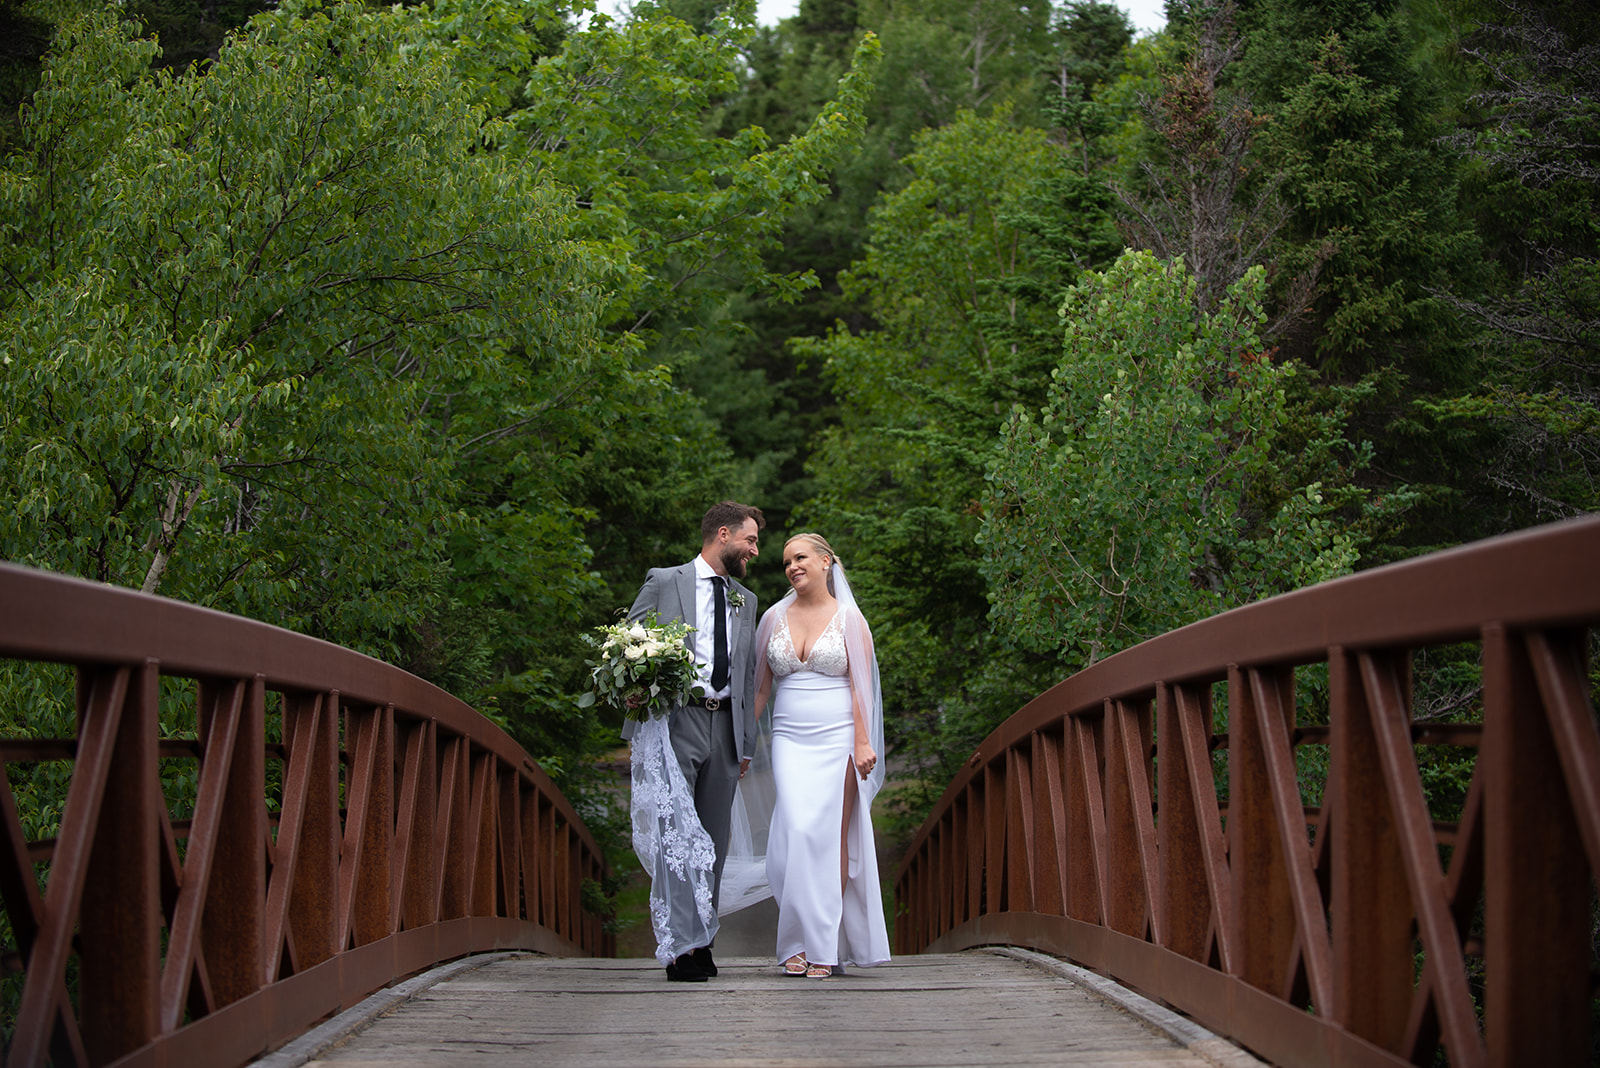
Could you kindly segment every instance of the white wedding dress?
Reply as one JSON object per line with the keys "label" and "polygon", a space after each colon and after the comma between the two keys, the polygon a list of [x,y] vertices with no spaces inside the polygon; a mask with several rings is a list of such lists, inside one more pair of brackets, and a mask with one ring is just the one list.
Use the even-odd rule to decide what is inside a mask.
{"label": "white wedding dress", "polygon": [[[779,907],[777,959],[781,961],[803,951],[810,963],[873,965],[890,959],[869,806],[879,781],[864,783],[852,766],[855,731],[844,620],[851,609],[842,604],[803,662],[796,653],[784,613],[779,613],[764,650],[774,682],[771,755],[776,797],[766,855],[766,873]],[[840,837],[846,789],[858,791],[853,818],[847,832],[848,875],[841,889]]]}

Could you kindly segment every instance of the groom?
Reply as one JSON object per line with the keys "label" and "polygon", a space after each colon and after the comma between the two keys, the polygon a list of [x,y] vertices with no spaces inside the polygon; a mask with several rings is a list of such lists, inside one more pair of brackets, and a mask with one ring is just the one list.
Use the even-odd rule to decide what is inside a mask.
{"label": "groom", "polygon": [[[748,561],[757,556],[759,533],[766,523],[760,509],[726,500],[712,506],[702,519],[702,552],[691,561],[677,567],[651,569],[629,612],[629,620],[640,620],[653,611],[659,624],[681,619],[695,629],[691,637],[703,698],[692,698],[669,713],[670,740],[694,801],[697,816],[714,844],[713,908],[719,899],[720,883],[729,843],[733,799],[740,776],[748,765],[757,732],[750,705],[754,695],[756,612],[756,596],[736,580],[746,575]],[[669,981],[702,982],[718,974],[709,945],[693,948],[665,967]],[[622,734],[631,739],[636,724],[628,720]],[[692,912],[693,901],[673,905]]]}

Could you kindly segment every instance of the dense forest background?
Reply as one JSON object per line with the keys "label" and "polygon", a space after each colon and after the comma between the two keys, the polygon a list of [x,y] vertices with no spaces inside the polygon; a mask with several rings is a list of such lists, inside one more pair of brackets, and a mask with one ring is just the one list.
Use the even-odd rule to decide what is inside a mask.
{"label": "dense forest background", "polygon": [[617,724],[580,708],[586,631],[631,601],[646,568],[691,556],[703,508],[726,496],[763,506],[770,523],[751,581],[765,603],[785,588],[776,560],[786,531],[821,529],[840,550],[879,639],[902,826],[913,823],[979,739],[1032,695],[1084,665],[1186,621],[1350,570],[1595,509],[1600,503],[1600,25],[1586,3],[1479,0],[1169,0],[1167,29],[1138,39],[1116,6],[1084,0],[808,0],[777,28],[753,25],[753,3],[639,2],[626,22],[553,0],[441,0],[393,7],[308,0],[0,0],[0,557],[239,612],[371,652],[449,689],[503,722],[606,825],[598,762],[618,744]]}

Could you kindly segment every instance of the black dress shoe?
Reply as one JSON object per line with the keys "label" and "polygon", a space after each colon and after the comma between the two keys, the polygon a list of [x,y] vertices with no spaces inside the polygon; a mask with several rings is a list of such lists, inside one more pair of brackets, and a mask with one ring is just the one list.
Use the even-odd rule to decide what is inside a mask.
{"label": "black dress shoe", "polygon": [[692,950],[692,958],[695,966],[708,977],[715,977],[719,974],[711,952],[710,947],[701,947]]}
{"label": "black dress shoe", "polygon": [[696,965],[691,952],[678,956],[675,961],[665,966],[666,974],[669,981],[686,982],[706,982],[709,976]]}

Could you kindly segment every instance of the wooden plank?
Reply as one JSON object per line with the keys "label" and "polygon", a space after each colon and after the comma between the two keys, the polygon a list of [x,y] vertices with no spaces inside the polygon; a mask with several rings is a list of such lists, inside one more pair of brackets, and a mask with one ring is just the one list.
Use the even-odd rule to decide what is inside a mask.
{"label": "wooden plank", "polygon": [[1007,780],[1005,821],[1007,839],[1006,854],[1006,909],[1016,911],[1035,911],[1034,896],[1035,857],[1033,795],[1030,772],[1030,758],[1027,751],[1011,747],[1006,754]]}
{"label": "wooden plank", "polygon": [[1257,988],[1277,996],[1287,971],[1295,942],[1297,916],[1275,811],[1268,761],[1267,744],[1247,673],[1232,665],[1228,671],[1230,792],[1227,828],[1229,842],[1230,900],[1235,904],[1228,920],[1234,951],[1235,974]]}
{"label": "wooden plank", "polygon": [[1085,716],[1068,719],[1067,752],[1069,882],[1067,896],[1067,915],[1085,922],[1099,922],[1107,915],[1106,904],[1107,831],[1105,810],[1094,729]]}
{"label": "wooden plank", "polygon": [[[1311,1000],[1321,1013],[1333,1003],[1331,950],[1325,906],[1315,874],[1302,797],[1298,785],[1290,736],[1294,720],[1294,680],[1291,668],[1250,670],[1248,677],[1272,811],[1278,832],[1295,924],[1295,950],[1289,955],[1289,973],[1297,957],[1309,986]],[[1282,993],[1284,1000],[1299,1003],[1287,984]]]}
{"label": "wooden plank", "polygon": [[1035,880],[1035,910],[1055,915],[1065,915],[1065,808],[1062,789],[1060,740],[1053,732],[1036,732],[1033,736],[1034,796],[1033,805],[1039,822],[1036,837],[1039,851]]}
{"label": "wooden plank", "polygon": [[[298,736],[305,746],[298,746],[290,759],[309,764],[309,781],[301,835],[302,842],[291,877],[288,927],[293,946],[292,961],[296,973],[315,967],[339,952],[339,908],[337,895],[340,842],[340,740],[341,698],[338,690],[328,691],[307,735]],[[301,705],[300,716],[310,715],[307,706]]]}
{"label": "wooden plank", "polygon": [[669,984],[651,959],[561,960],[530,958],[497,962],[431,988],[323,1055],[311,1065],[493,1065],[524,1063],[544,1066],[762,1064],[825,1064],[845,1066],[1138,1065],[1198,1067],[1208,1062],[1130,1015],[1066,979],[1022,962],[988,952],[901,957],[888,964],[821,981],[786,978],[767,961],[741,958],[720,961],[721,975],[709,984]]}
{"label": "wooden plank", "polygon": [[[1402,856],[1435,1009],[1452,1065],[1474,1066],[1484,1063],[1482,1046],[1466,976],[1461,938],[1447,900],[1427,803],[1407,729],[1409,717],[1405,702],[1406,681],[1390,656],[1363,653],[1356,657],[1371,718],[1375,743],[1394,816],[1395,831]],[[1486,666],[1486,694],[1491,673]]]}
{"label": "wooden plank", "polygon": [[1160,818],[1157,826],[1159,873],[1155,912],[1159,919],[1159,943],[1194,960],[1204,960],[1212,903],[1208,885],[1198,800],[1192,787],[1180,715],[1193,712],[1178,703],[1171,685],[1162,684],[1157,689],[1158,799]]}
{"label": "wooden plank", "polygon": [[1111,844],[1110,882],[1112,911],[1106,925],[1127,935],[1162,942],[1154,911],[1157,871],[1156,838],[1150,784],[1149,702],[1117,700],[1106,705],[1106,785],[1108,832]]}
{"label": "wooden plank", "polygon": [[[139,1047],[157,1034],[159,1006],[159,952],[158,794],[159,665],[148,661],[138,668],[81,673],[79,751],[62,820],[60,840],[45,895],[46,921],[29,962],[17,1033],[7,1064],[44,1064],[43,1056],[24,1052],[23,1025],[31,1022],[73,1033],[65,1021],[69,1006],[59,999],[73,921],[77,919],[82,1044],[92,1063],[103,1063]],[[36,1009],[27,1000],[36,990],[55,1003],[54,1008]]]}
{"label": "wooden plank", "polygon": [[1330,650],[1329,689],[1332,708],[1332,757],[1323,808],[1331,817],[1321,835],[1331,835],[1333,881],[1330,898],[1333,958],[1333,1003],[1322,1010],[1351,1031],[1393,1052],[1402,1052],[1414,994],[1413,908],[1410,900],[1403,859],[1366,696],[1352,656],[1339,647]]}
{"label": "wooden plank", "polygon": [[232,752],[207,754],[209,759],[223,759],[233,764],[220,803],[218,830],[202,921],[204,952],[200,960],[215,1006],[227,1005],[253,993],[263,985],[268,824],[265,804],[265,755],[261,740],[264,735],[265,679],[260,676],[243,682],[243,701],[229,711],[239,718]]}
{"label": "wooden plank", "polygon": [[[1501,1066],[1587,1062],[1591,880],[1580,822],[1576,817],[1558,749],[1540,693],[1536,668],[1522,635],[1493,624],[1484,631],[1485,737],[1480,757],[1485,773],[1485,1050],[1471,1047],[1478,1034],[1472,1020],[1457,1021],[1455,1031],[1479,1063]],[[1453,1064],[1459,1060],[1452,1039],[1451,1011],[1461,1003],[1443,990],[1436,997],[1442,1032]],[[1447,973],[1455,959],[1444,958],[1445,979],[1456,979]],[[1557,709],[1556,723],[1567,718]]]}

